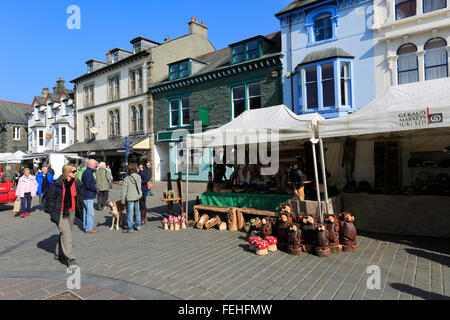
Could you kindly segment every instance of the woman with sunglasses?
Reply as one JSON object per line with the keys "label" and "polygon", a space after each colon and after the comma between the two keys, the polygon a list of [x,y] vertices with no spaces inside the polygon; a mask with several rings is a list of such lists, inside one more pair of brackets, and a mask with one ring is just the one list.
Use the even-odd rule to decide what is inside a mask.
{"label": "woman with sunglasses", "polygon": [[60,233],[55,252],[54,259],[62,261],[63,258],[67,259],[67,266],[72,266],[77,265],[73,251],[72,230],[74,224],[75,216],[82,220],[83,216],[83,204],[81,182],[76,178],[77,168],[71,165],[67,165],[63,167],[63,172],[59,179],[51,186],[48,192],[48,207],[52,221],[57,225]]}

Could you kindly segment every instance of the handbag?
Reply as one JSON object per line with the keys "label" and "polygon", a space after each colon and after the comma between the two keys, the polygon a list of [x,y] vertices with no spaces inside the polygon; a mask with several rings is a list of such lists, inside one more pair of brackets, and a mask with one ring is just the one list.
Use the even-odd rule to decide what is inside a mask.
{"label": "handbag", "polygon": [[151,190],[153,186],[154,185],[150,182],[147,182],[148,191],[149,190]]}
{"label": "handbag", "polygon": [[20,197],[17,197],[14,203],[14,207],[13,210],[14,212],[18,212],[20,211],[21,201]]}

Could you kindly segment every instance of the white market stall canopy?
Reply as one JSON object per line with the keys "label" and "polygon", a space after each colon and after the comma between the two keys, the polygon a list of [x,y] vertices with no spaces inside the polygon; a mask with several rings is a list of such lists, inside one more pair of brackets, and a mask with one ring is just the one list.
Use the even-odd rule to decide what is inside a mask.
{"label": "white market stall canopy", "polygon": [[218,128],[202,133],[189,134],[186,138],[188,147],[205,148],[221,147],[222,146],[247,143],[265,143],[275,141],[282,141],[304,139],[308,139],[313,137],[313,128],[312,124],[325,118],[316,113],[304,115],[297,115],[291,111],[284,105],[275,106],[252,110],[247,110],[230,122]]}
{"label": "white market stall canopy", "polygon": [[0,158],[0,162],[5,163],[19,163],[27,157],[27,154],[19,150],[12,154],[1,157]]}
{"label": "white market stall canopy", "polygon": [[351,136],[404,131],[422,129],[450,127],[450,77],[428,81],[413,83],[390,87],[385,92],[370,103],[352,114],[345,117],[322,120],[319,121],[319,138]]}

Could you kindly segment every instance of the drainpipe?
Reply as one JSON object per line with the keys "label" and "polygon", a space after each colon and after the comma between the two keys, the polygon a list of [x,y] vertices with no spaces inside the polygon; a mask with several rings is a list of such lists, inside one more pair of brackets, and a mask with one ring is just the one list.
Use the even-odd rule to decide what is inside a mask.
{"label": "drainpipe", "polygon": [[289,20],[289,57],[290,63],[289,61],[290,68],[289,73],[290,71],[290,75],[291,95],[291,111],[295,112],[294,111],[294,103],[293,84],[293,79],[292,75],[293,71],[292,56],[292,15],[290,15]]}

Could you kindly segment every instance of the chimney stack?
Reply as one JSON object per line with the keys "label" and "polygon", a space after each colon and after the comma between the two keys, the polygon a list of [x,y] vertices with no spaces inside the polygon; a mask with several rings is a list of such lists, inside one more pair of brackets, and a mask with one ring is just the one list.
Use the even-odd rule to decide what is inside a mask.
{"label": "chimney stack", "polygon": [[207,38],[207,31],[208,29],[203,21],[202,22],[201,24],[198,23],[198,19],[194,17],[191,17],[191,21],[188,22],[189,28],[189,33],[192,34],[197,34],[206,38]]}
{"label": "chimney stack", "polygon": [[65,81],[60,77],[56,83],[56,86],[54,88],[54,92],[55,94],[59,94],[65,87]]}
{"label": "chimney stack", "polygon": [[47,96],[50,92],[51,91],[47,88],[43,88],[41,94],[42,97],[46,98]]}
{"label": "chimney stack", "polygon": [[109,64],[113,63],[112,62],[112,56],[110,52],[108,50],[108,53],[106,55],[106,62]]}

